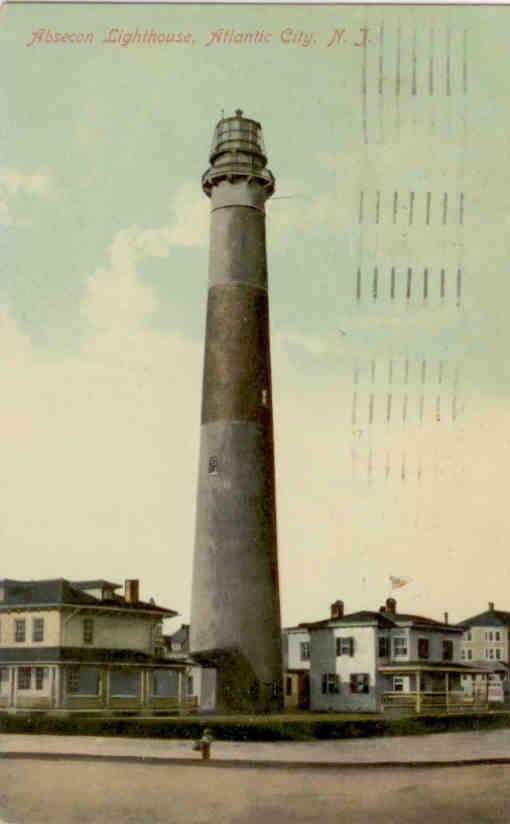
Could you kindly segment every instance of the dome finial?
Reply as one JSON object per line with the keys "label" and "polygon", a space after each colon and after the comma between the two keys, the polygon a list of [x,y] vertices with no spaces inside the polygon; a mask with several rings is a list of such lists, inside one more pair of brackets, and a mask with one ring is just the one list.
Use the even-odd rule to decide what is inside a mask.
{"label": "dome finial", "polygon": [[243,115],[243,111],[240,109],[236,109],[235,114],[238,117],[242,117]]}

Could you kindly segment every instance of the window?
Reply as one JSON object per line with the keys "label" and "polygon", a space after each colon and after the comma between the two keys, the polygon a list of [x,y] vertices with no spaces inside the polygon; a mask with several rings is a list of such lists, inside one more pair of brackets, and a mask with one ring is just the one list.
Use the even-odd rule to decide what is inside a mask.
{"label": "window", "polygon": [[418,638],[418,657],[421,659],[429,659],[429,639],[425,638]]}
{"label": "window", "polygon": [[453,660],[453,641],[449,640],[443,640],[442,645],[442,660]]}
{"label": "window", "polygon": [[178,697],[178,674],[176,670],[155,670],[152,675],[153,695],[159,697]]}
{"label": "window", "polygon": [[350,687],[351,693],[369,693],[369,674],[364,673],[362,674],[357,674],[353,673],[350,677]]}
{"label": "window", "polygon": [[350,637],[336,637],[336,655],[339,656],[345,655],[354,656],[354,638]]}
{"label": "window", "polygon": [[390,654],[390,645],[389,638],[385,637],[380,637],[378,640],[378,657],[388,657]]}
{"label": "window", "polygon": [[194,680],[192,675],[188,675],[186,681],[186,692],[189,697],[192,697],[194,694]]}
{"label": "window", "polygon": [[211,456],[208,461],[208,474],[218,474],[218,460],[216,456]]}
{"label": "window", "polygon": [[15,619],[15,642],[24,642],[26,638],[26,624],[25,619]]}
{"label": "window", "polygon": [[486,631],[485,634],[485,640],[490,641],[494,640],[493,639],[493,632],[491,631]]}
{"label": "window", "polygon": [[499,649],[495,649],[496,659],[501,660],[501,650]]}
{"label": "window", "polygon": [[31,667],[20,667],[17,671],[17,688],[20,690],[26,690],[30,689],[31,683]]}
{"label": "window", "polygon": [[290,677],[286,677],[286,695],[291,697],[292,693],[292,678]]}
{"label": "window", "polygon": [[466,638],[469,641],[473,640],[472,639],[472,633],[470,629],[467,633]]}
{"label": "window", "polygon": [[393,655],[396,657],[400,657],[407,656],[408,652],[407,641],[407,637],[397,637],[393,639]]}
{"label": "window", "polygon": [[393,691],[397,692],[401,692],[405,691],[405,681],[404,677],[398,676],[394,676],[393,681]]}
{"label": "window", "polygon": [[300,660],[302,661],[309,660],[310,658],[310,643],[308,642],[301,642],[300,645]]}
{"label": "window", "polygon": [[468,660],[472,660],[472,650],[468,649],[470,650],[467,650],[467,658]]}
{"label": "window", "polygon": [[43,689],[45,670],[41,667],[35,667],[35,690],[41,690]]}
{"label": "window", "polygon": [[42,642],[44,639],[44,618],[34,618],[32,621],[32,642]]}
{"label": "window", "polygon": [[122,669],[112,669],[110,675],[111,695],[119,697],[138,697],[140,690],[140,672],[128,669]]}
{"label": "window", "polygon": [[492,648],[486,648],[485,651],[485,657],[492,660],[495,656],[494,655],[494,649]]}
{"label": "window", "polygon": [[92,644],[94,640],[94,623],[92,618],[83,618],[83,644]]}
{"label": "window", "polygon": [[322,694],[332,694],[339,693],[340,689],[340,685],[339,676],[334,673],[323,673],[321,681],[321,688]]}
{"label": "window", "polygon": [[77,692],[79,684],[79,668],[67,668],[66,681],[67,690],[69,693],[73,693]]}
{"label": "window", "polygon": [[462,649],[461,653],[461,657],[464,661],[466,658],[466,650]]}
{"label": "window", "polygon": [[99,694],[100,686],[100,673],[99,669],[88,667],[74,667],[67,670],[67,686],[68,692],[78,695],[95,696]]}
{"label": "window", "polygon": [[501,639],[501,635],[500,631],[496,631],[495,634],[495,639],[496,641],[500,641]]}

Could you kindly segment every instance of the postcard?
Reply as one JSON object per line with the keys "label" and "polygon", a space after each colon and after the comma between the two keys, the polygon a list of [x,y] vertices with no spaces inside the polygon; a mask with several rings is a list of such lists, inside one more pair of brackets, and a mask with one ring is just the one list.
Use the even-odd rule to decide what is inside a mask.
{"label": "postcard", "polygon": [[[176,708],[255,714],[281,708],[303,712],[378,714],[405,701],[419,715],[429,691],[451,711],[454,691],[475,698],[475,683],[506,706],[509,673],[508,468],[509,327],[506,314],[510,176],[508,161],[510,12],[506,6],[412,5],[283,5],[8,2],[0,11],[0,208],[2,277],[0,283],[1,432],[0,497],[2,672],[0,704],[5,714],[42,710],[153,715]],[[329,784],[302,820],[281,799],[298,785],[274,773],[271,797],[258,795],[257,782],[231,790],[228,810],[214,792],[214,772],[202,772],[208,804],[194,819],[180,795],[174,816],[160,819],[124,784],[131,808],[68,806],[51,809],[49,789],[38,820],[34,794],[19,820],[109,821],[115,808],[124,821],[242,821],[337,820]],[[126,639],[101,623],[101,609],[132,611],[141,610]],[[371,626],[372,652],[347,669]],[[484,614],[479,646],[465,622]],[[58,796],[56,773],[45,763],[40,774]],[[371,813],[346,806],[346,821],[366,821]],[[101,793],[107,789],[90,764],[82,767]],[[137,673],[125,669],[136,651]],[[40,609],[25,619],[21,605]]]}

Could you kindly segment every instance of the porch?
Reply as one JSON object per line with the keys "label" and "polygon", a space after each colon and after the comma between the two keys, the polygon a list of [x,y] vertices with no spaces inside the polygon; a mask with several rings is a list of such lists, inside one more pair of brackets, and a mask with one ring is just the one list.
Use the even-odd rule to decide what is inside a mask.
{"label": "porch", "polygon": [[468,693],[461,687],[461,676],[467,674],[480,674],[479,668],[456,664],[409,663],[383,666],[378,669],[385,685],[381,698],[381,711],[388,714],[407,714],[456,713],[473,712],[487,709],[490,701],[488,680],[484,679],[480,689]]}
{"label": "porch", "polygon": [[187,667],[157,665],[150,667],[143,667],[132,664],[109,666],[102,664],[82,666],[74,664],[42,666],[7,666],[0,668],[0,709],[9,712],[43,711],[70,714],[74,712],[96,714],[135,713],[150,714],[190,712],[197,711],[198,699]]}

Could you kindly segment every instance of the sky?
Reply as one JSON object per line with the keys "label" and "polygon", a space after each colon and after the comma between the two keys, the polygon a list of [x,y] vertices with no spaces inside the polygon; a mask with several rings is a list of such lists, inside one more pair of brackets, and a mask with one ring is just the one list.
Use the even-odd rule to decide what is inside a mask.
{"label": "sky", "polygon": [[[215,123],[238,108],[261,122],[277,190],[267,209],[282,624],[319,619],[339,597],[349,611],[378,608],[389,594],[389,575],[413,579],[397,593],[400,609],[457,621],[484,610],[488,601],[510,610],[507,552],[510,522],[507,494],[509,389],[508,248],[510,181],[507,153],[510,11],[503,7],[362,7],[9,5],[0,14],[2,64],[0,154],[0,329],[1,391],[0,532],[3,578],[141,579],[141,594],[180,612],[173,626],[189,619],[208,256],[208,202],[199,188]],[[190,33],[186,43],[127,43],[129,36],[152,28],[158,33]],[[93,33],[93,42],[35,42],[34,31],[61,33]],[[257,33],[261,43],[217,42],[237,34]]]}

